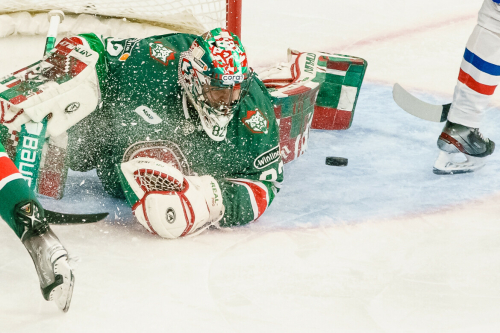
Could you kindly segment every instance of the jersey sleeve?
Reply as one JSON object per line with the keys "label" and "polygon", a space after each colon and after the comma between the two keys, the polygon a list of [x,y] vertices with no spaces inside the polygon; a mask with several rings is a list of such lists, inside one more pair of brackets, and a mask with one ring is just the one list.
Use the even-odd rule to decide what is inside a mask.
{"label": "jersey sleeve", "polygon": [[[243,109],[240,119],[234,119],[242,129],[239,133],[245,144],[239,157],[248,161],[246,167],[238,173],[229,178],[219,179],[225,209],[225,213],[220,225],[224,227],[243,225],[256,220],[264,213],[271,204],[279,191],[283,180],[283,162],[281,158],[279,143],[279,130],[270,96],[262,83],[256,78],[258,87],[254,91],[253,101]],[[268,127],[264,126],[267,120]]]}
{"label": "jersey sleeve", "polygon": [[133,52],[139,52],[140,46],[141,38],[119,38],[113,37],[101,38],[91,32],[90,34],[81,34],[77,37],[84,39],[91,49],[99,53],[100,57],[96,70],[101,81],[105,80],[107,76],[111,75],[124,64]]}
{"label": "jersey sleeve", "polygon": [[140,39],[136,38],[118,38],[112,37],[102,38],[93,33],[86,34],[81,34],[73,38],[80,38],[83,44],[91,48],[91,49],[99,54],[99,59],[96,66],[96,70],[99,80],[101,88],[102,89],[109,76],[113,74],[118,68],[120,68],[125,61],[136,48]]}
{"label": "jersey sleeve", "polygon": [[99,81],[100,86],[102,87],[107,75],[108,69],[107,61],[106,56],[104,45],[104,41],[96,35],[92,33],[82,34],[69,38],[73,41],[84,46],[89,48],[94,51],[98,53],[99,57],[95,67]]}
{"label": "jersey sleeve", "polygon": [[225,213],[220,225],[226,227],[243,225],[256,220],[265,212],[272,202],[279,191],[283,178],[282,168],[283,164],[281,161],[274,166],[268,168],[268,179],[262,179],[255,177],[256,175],[243,175],[239,178],[230,178],[219,180],[219,185],[221,188],[225,209]]}
{"label": "jersey sleeve", "polygon": [[[108,138],[108,134],[112,127],[113,119],[110,119],[110,113],[103,110],[101,104],[91,116],[84,119],[69,130],[68,161],[71,168],[76,171],[84,172],[98,167],[102,155],[106,156],[109,152],[109,146],[112,144]],[[116,72],[124,63],[140,39],[134,38],[102,38],[93,33],[85,33],[71,38],[79,39],[80,43],[91,49],[100,55],[95,68],[98,79],[102,102],[110,98],[110,86],[116,83]]]}

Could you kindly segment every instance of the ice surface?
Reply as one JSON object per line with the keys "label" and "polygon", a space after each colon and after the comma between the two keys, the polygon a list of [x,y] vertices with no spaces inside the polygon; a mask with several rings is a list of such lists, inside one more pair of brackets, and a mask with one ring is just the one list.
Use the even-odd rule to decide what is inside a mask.
{"label": "ice surface", "polygon": [[[71,172],[64,200],[41,199],[46,207],[63,212],[111,212],[106,221],[89,225],[55,226],[54,230],[72,254],[76,277],[74,296],[69,313],[63,314],[42,299],[30,257],[8,226],[0,223],[0,332],[334,332],[499,332],[500,280],[499,171],[500,155],[493,154],[485,168],[476,173],[453,176],[435,176],[431,170],[437,154],[436,141],[442,125],[419,120],[398,109],[391,96],[391,84],[398,81],[420,89],[417,96],[434,103],[449,102],[463,49],[481,0],[404,2],[393,0],[344,2],[283,0],[268,2],[246,0],[244,10],[251,14],[244,21],[243,40],[253,61],[260,67],[284,60],[287,46],[303,50],[339,51],[368,59],[367,80],[360,95],[352,128],[346,131],[312,131],[307,154],[285,167],[286,182],[274,203],[259,221],[247,227],[224,230],[212,230],[193,238],[169,241],[152,236],[135,222],[126,203],[107,197],[94,173]],[[5,73],[37,60],[41,52],[29,50],[28,44],[41,51],[44,38],[18,37],[0,39],[0,73]],[[482,131],[494,141],[500,140],[500,116],[496,107],[488,113]],[[326,156],[348,157],[348,167],[325,166]]]}

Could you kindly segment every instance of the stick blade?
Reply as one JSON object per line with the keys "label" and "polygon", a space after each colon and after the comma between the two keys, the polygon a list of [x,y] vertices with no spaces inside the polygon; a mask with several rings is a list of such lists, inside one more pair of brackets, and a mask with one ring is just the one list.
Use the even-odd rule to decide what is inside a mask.
{"label": "stick blade", "polygon": [[434,122],[442,122],[446,120],[449,109],[452,104],[440,105],[436,105],[425,102],[417,98],[404,89],[402,86],[396,83],[393,88],[393,98],[397,105],[403,109],[403,110],[412,115],[422,119]]}
{"label": "stick blade", "polygon": [[49,224],[71,224],[88,223],[92,223],[100,221],[107,217],[109,213],[83,214],[69,214],[54,212],[49,210],[45,210],[45,218]]}

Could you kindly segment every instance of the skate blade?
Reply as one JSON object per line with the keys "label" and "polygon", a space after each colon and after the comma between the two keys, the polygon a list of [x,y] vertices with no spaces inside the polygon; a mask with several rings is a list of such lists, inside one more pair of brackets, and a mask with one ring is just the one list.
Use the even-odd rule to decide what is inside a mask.
{"label": "skate blade", "polygon": [[[439,175],[449,175],[467,173],[473,172],[485,166],[486,159],[484,158],[474,157],[463,154],[457,154],[441,151],[434,165],[433,169],[433,173]],[[462,156],[467,159],[464,161],[456,161],[456,158]]]}
{"label": "skate blade", "polygon": [[68,311],[71,302],[74,284],[74,276],[71,268],[69,264],[66,255],[56,260],[54,264],[54,274],[63,276],[63,283],[58,286],[54,288],[50,295],[50,300],[55,302],[58,307],[64,312]]}

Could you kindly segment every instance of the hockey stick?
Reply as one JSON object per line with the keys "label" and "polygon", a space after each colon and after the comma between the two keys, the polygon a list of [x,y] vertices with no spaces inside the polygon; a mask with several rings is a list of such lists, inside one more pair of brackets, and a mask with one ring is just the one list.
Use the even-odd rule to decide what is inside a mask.
{"label": "hockey stick", "polygon": [[45,45],[44,56],[51,50],[55,47],[56,38],[57,38],[58,27],[60,23],[64,20],[64,14],[62,11],[58,10],[53,10],[48,13],[48,15],[50,24],[48,29],[46,41]]}
{"label": "hockey stick", "polygon": [[393,98],[397,105],[402,108],[406,112],[415,116],[422,119],[427,120],[434,122],[442,122],[446,121],[451,105],[452,104],[437,105],[431,104],[423,101],[414,96],[407,91],[400,85],[396,83],[393,88]]}
{"label": "hockey stick", "polygon": [[[108,216],[108,213],[87,214],[71,214],[61,213],[45,210],[45,217],[48,223],[53,224],[66,224],[89,223],[98,222]],[[51,10],[48,14],[50,25],[47,34],[44,52],[44,57],[55,47],[58,29],[59,24],[64,20],[64,13],[59,10]],[[45,130],[42,130],[39,134],[39,140],[44,143]],[[42,126],[46,128],[46,120],[44,120]],[[34,183],[33,181],[31,186],[36,186],[36,178]],[[38,168],[40,164],[40,159],[38,159],[38,165],[35,166]],[[41,148],[39,150],[41,154]]]}
{"label": "hockey stick", "polygon": [[45,209],[45,218],[49,224],[79,224],[99,222],[109,215],[107,213],[83,214],[74,214],[60,213],[48,210]]}

